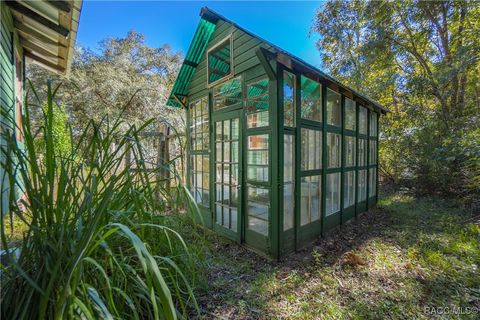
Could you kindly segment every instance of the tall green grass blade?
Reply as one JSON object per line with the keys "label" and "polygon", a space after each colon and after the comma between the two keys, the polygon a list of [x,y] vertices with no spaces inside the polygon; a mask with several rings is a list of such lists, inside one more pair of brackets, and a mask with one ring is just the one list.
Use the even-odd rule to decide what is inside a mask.
{"label": "tall green grass blade", "polygon": [[[141,141],[141,132],[153,122],[146,123],[136,128],[125,123],[119,118],[112,121],[106,117],[99,122],[89,121],[82,130],[75,132],[69,127],[70,145],[68,154],[57,152],[53,114],[58,109],[53,98],[60,87],[47,84],[47,101],[39,101],[39,96],[33,87],[30,92],[38,99],[38,107],[43,113],[42,122],[33,128],[27,104],[22,124],[24,139],[23,147],[17,143],[14,135],[4,134],[6,145],[0,148],[6,161],[1,163],[9,188],[17,186],[26,194],[21,207],[12,195],[10,202],[12,215],[25,223],[27,230],[22,241],[20,258],[9,266],[2,266],[1,317],[6,319],[45,318],[67,319],[72,318],[151,318],[174,319],[187,316],[190,307],[197,309],[190,282],[195,278],[195,263],[190,255],[189,245],[174,228],[164,224],[176,221],[173,225],[178,226],[180,219],[163,217],[164,209],[179,210],[188,193],[183,194],[183,185],[170,189],[163,188],[159,181],[157,171],[162,167],[146,162]],[[7,233],[8,221],[1,219],[1,241],[4,248],[9,246]],[[178,172],[169,168],[175,181],[182,181]],[[131,165],[124,165],[127,152],[132,154]],[[161,197],[159,204],[155,197],[156,191]]]}

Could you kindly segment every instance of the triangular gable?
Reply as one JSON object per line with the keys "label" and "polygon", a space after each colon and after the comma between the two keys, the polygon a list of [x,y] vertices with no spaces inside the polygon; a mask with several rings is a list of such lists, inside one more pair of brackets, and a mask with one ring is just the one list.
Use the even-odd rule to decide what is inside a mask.
{"label": "triangular gable", "polygon": [[292,54],[286,51],[264,39],[246,30],[238,25],[206,7],[203,7],[200,13],[201,18],[193,39],[172,90],[167,105],[181,108],[186,106],[188,102],[187,96],[190,82],[191,81],[207,47],[211,37],[215,30],[218,20],[222,20],[230,24],[239,30],[267,45],[275,54],[277,61],[291,68],[292,61],[294,61],[297,67],[301,67],[301,70],[306,70],[307,73],[312,73],[325,80],[337,87],[343,88],[344,91],[349,92],[363,101],[365,106],[369,105],[378,112],[385,113],[390,112],[376,102],[353,89],[343,84],[338,80]]}

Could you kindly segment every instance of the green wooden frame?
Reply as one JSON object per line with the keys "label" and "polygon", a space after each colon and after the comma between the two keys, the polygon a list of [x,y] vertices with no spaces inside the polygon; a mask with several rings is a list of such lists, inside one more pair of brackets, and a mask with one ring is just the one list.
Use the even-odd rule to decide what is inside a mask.
{"label": "green wooden frame", "polygon": [[[241,73],[232,75],[232,77],[241,76],[243,103],[213,111],[212,91],[214,86],[206,84],[204,91],[187,96],[189,102],[206,94],[208,95],[210,127],[209,151],[210,159],[210,207],[199,206],[207,227],[239,243],[243,243],[257,251],[277,259],[287,253],[301,248],[308,243],[340,226],[375,205],[378,199],[378,148],[379,116],[377,112],[377,137],[370,136],[370,115],[372,111],[366,105],[367,113],[367,134],[359,134],[359,112],[364,100],[356,100],[352,93],[334,86],[321,75],[313,75],[294,63],[288,66],[277,60],[275,55],[264,47],[260,47],[255,50],[256,63]],[[241,188],[239,192],[239,208],[238,231],[234,233],[215,224],[215,152],[214,121],[228,118],[240,117],[240,133],[239,150],[241,162],[239,168]],[[268,183],[255,183],[255,186],[268,188],[270,201],[268,224],[268,236],[249,230],[247,224],[248,199],[247,192],[247,139],[249,135],[268,134],[269,140]],[[263,79],[269,79],[269,126],[253,128],[247,128],[246,106],[247,88],[248,84]],[[292,135],[294,144],[294,182],[293,186],[294,212],[294,227],[284,231],[284,182],[283,178],[284,158],[284,140],[286,135]],[[301,227],[301,207],[302,177],[319,175],[321,191],[319,202],[319,219]],[[301,75],[305,76],[321,84],[322,121],[315,121],[301,117]],[[301,171],[301,134],[302,128],[313,129],[321,132],[321,168],[313,170]],[[294,102],[295,127],[285,126],[284,117],[283,74],[285,70],[295,75]],[[340,173],[340,211],[326,216],[327,174]],[[327,89],[333,90],[340,95],[341,127],[327,125]],[[340,134],[341,167],[336,168],[327,168],[327,133]],[[345,175],[349,172],[354,172],[355,181],[354,204],[346,208],[344,204],[345,186]],[[345,101],[347,97],[355,102],[355,130],[345,130]],[[355,137],[355,166],[346,167],[346,137]],[[359,174],[360,170],[366,170],[366,200],[359,203]],[[369,197],[369,177],[371,168],[377,168],[376,181],[377,193]],[[365,151],[367,164],[359,167],[359,139],[366,139]],[[370,164],[370,141],[377,141],[377,164]],[[187,164],[187,185],[191,180],[190,156],[192,153],[190,140],[187,144],[188,159]],[[187,112],[187,137],[190,137],[190,118]],[[233,47],[236,41],[232,35]],[[221,80],[216,85],[228,80]]]}

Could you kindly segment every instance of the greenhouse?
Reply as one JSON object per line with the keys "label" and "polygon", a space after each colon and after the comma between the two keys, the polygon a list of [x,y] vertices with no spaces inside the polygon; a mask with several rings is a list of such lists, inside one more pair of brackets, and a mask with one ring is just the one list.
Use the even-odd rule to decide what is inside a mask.
{"label": "greenhouse", "polygon": [[309,64],[249,32],[206,7],[200,11],[201,18],[167,104],[187,110],[188,161],[187,170],[188,186],[199,211],[206,226],[231,239],[273,257],[278,257],[299,248],[376,205],[378,186],[378,124],[380,116],[388,111],[370,99],[346,86]]}

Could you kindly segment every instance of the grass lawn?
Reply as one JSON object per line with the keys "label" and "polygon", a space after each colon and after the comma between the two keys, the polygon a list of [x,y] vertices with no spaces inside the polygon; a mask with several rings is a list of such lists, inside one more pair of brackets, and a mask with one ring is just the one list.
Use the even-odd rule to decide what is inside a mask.
{"label": "grass lawn", "polygon": [[435,199],[417,199],[406,194],[395,193],[382,196],[376,209],[364,214],[361,218],[344,226],[299,252],[289,255],[279,262],[269,261],[235,244],[212,234],[208,235],[206,281],[196,294],[205,319],[271,319],[369,319],[432,318],[424,310],[428,307],[435,307],[462,308],[463,315],[445,314],[436,317],[475,319],[480,318],[480,224],[470,213],[457,208],[446,201]]}

